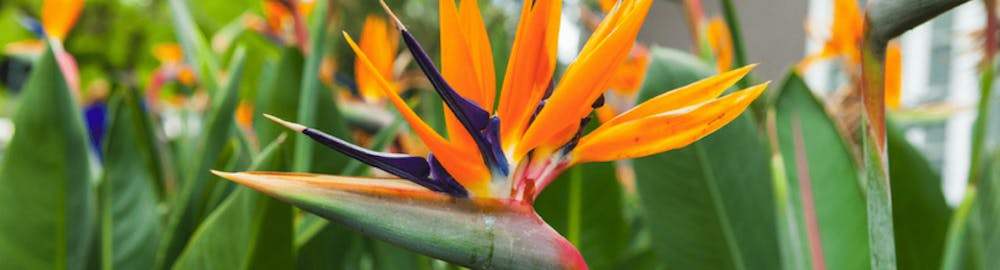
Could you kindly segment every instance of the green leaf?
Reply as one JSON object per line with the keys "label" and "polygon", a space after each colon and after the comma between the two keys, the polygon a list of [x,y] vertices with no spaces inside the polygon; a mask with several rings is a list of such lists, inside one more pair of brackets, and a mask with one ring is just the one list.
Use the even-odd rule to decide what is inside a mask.
{"label": "green leaf", "polygon": [[111,119],[105,145],[105,177],[100,187],[101,194],[103,263],[105,269],[149,269],[154,266],[156,253],[161,231],[161,217],[157,208],[159,203],[156,188],[157,176],[153,161],[156,151],[139,134],[146,130],[143,123],[147,117],[139,106],[135,90],[120,90],[109,103]]}
{"label": "green leaf", "polygon": [[577,247],[590,267],[596,269],[612,269],[625,250],[628,231],[623,212],[622,189],[618,181],[614,163],[589,163],[577,166],[565,172],[541,193],[535,204],[535,209],[544,220]]}
{"label": "green leaf", "polygon": [[[657,254],[669,268],[684,269],[776,269],[780,267],[778,246],[776,241],[774,204],[767,152],[750,116],[744,114],[722,129],[687,147],[635,160],[637,188],[642,202]],[[679,51],[655,47],[652,51],[653,58],[640,94],[640,101],[708,76],[712,69],[694,57]]]}
{"label": "green leaf", "polygon": [[[211,213],[193,235],[184,251],[178,258],[174,265],[173,269],[279,269],[292,267],[294,263],[292,232],[292,209],[290,205],[242,186],[237,188],[222,204]],[[284,138],[279,137],[255,157],[255,161],[250,170],[269,170],[273,168],[260,167],[270,164]]]}
{"label": "green leaf", "polygon": [[[789,230],[798,234],[790,237],[797,240],[799,250],[793,252],[803,257],[808,267],[816,268],[825,267],[831,269],[864,269],[869,267],[866,217],[864,196],[854,159],[844,139],[823,106],[798,74],[792,72],[786,77],[775,105],[776,134],[787,179],[787,198],[790,202],[794,222]],[[822,257],[815,256],[821,252]]]}
{"label": "green leaf", "polygon": [[982,251],[979,246],[974,243],[980,236],[978,225],[979,222],[975,220],[978,212],[977,198],[976,194],[978,190],[972,185],[967,191],[959,207],[955,209],[955,212],[949,226],[944,255],[943,254],[941,269],[953,270],[966,269],[982,269]]}
{"label": "green leaf", "polygon": [[[330,21],[328,15],[329,10],[328,1],[319,1],[316,6],[310,22],[310,36],[311,40],[309,45],[310,51],[301,75],[301,89],[298,96],[299,100],[298,107],[297,122],[306,126],[323,128],[315,124],[325,121],[317,121],[318,112],[317,108],[323,105],[322,101],[333,101],[332,95],[323,87],[318,74],[325,50],[327,29]],[[314,162],[313,158],[314,146],[308,136],[295,136],[294,157],[291,170],[295,172],[309,172]],[[338,111],[334,114],[323,116],[333,118],[341,118]],[[346,125],[337,127],[337,130],[346,130]]]}
{"label": "green leaf", "polygon": [[18,111],[13,120],[16,130],[4,152],[4,157],[0,163],[0,214],[0,253],[0,269],[80,269],[87,265],[87,258],[96,222],[94,186],[92,180],[90,142],[82,121],[80,109],[72,95],[58,66],[51,49],[47,49],[36,64],[23,89]]}
{"label": "green leaf", "polygon": [[[352,237],[361,237],[358,233],[338,224],[330,224],[328,225],[319,227],[319,232],[301,244],[297,243],[298,251],[296,261],[296,269],[302,270],[313,269],[317,270],[324,269],[353,269],[345,266],[348,259],[349,250],[358,246],[352,241]],[[312,215],[308,215],[317,218],[325,223],[327,221]]]}
{"label": "green leaf", "polygon": [[217,186],[208,181],[222,181],[211,176],[210,170],[214,167],[235,126],[234,114],[238,101],[238,91],[243,72],[243,67],[245,52],[241,47],[234,55],[228,70],[230,80],[212,102],[209,113],[207,114],[204,126],[193,163],[189,166],[190,170],[186,172],[186,180],[182,182],[181,192],[172,203],[171,214],[168,220],[167,232],[163,240],[157,258],[158,265],[164,268],[170,267],[173,261],[178,255],[197,226],[214,206],[206,203],[209,194],[213,194],[209,187]]}
{"label": "green leaf", "polygon": [[191,66],[196,68],[198,77],[200,82],[205,84],[213,97],[220,91],[217,77],[220,71],[220,65],[217,56],[213,54],[204,37],[192,18],[188,4],[188,0],[169,0],[170,13],[175,33],[179,42],[185,53],[185,62]]}
{"label": "green leaf", "polygon": [[890,177],[893,195],[892,200],[898,265],[900,269],[939,269],[944,251],[945,238],[952,212],[946,203],[941,187],[940,176],[918,150],[908,143],[900,129],[890,123],[887,131],[890,160]]}
{"label": "green leaf", "polygon": [[977,215],[978,219],[972,219],[972,223],[978,223],[978,228],[979,234],[974,243],[980,248],[979,254],[982,254],[983,269],[996,269],[1000,268],[1000,257],[994,255],[1000,253],[1000,220],[1000,152],[995,152],[984,175],[985,176],[980,183],[979,194],[977,200],[978,208],[973,214]]}
{"label": "green leaf", "polygon": [[[281,51],[281,55],[275,67],[271,70],[262,70],[261,76],[273,76],[268,86],[263,88],[256,96],[255,107],[255,120],[254,127],[259,141],[264,142],[272,141],[280,134],[287,131],[285,127],[269,121],[261,116],[266,113],[284,119],[296,119],[298,99],[298,93],[300,88],[300,80],[304,60],[300,51],[294,47],[286,47]],[[288,149],[292,147],[282,147]]]}

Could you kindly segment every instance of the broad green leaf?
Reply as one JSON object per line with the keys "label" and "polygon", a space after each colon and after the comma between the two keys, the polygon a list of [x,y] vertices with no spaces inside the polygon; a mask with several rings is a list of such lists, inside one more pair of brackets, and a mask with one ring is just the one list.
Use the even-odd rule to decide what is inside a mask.
{"label": "broad green leaf", "polygon": [[383,270],[406,269],[419,269],[422,261],[428,261],[425,257],[421,255],[394,245],[374,238],[366,237],[368,250],[372,257],[373,266],[372,269]]}
{"label": "broad green leaf", "polygon": [[941,187],[940,175],[931,168],[929,163],[918,150],[908,143],[901,130],[890,123],[887,130],[890,161],[890,176],[893,194],[892,198],[897,260],[900,269],[939,269],[941,265],[948,225],[952,212],[946,203]]}
{"label": "broad green leaf", "polygon": [[[780,267],[779,251],[776,240],[774,204],[767,150],[751,118],[745,114],[702,140],[684,148],[635,160],[637,187],[658,256],[670,269],[776,269]],[[640,101],[664,92],[709,76],[712,69],[694,57],[679,51],[655,47],[652,51],[653,58],[640,94]]]}
{"label": "broad green leaf", "polygon": [[589,266],[594,269],[612,269],[625,250],[628,231],[623,212],[622,189],[618,181],[614,163],[589,163],[576,166],[565,172],[541,193],[535,204],[536,210],[543,219],[578,248]]}
{"label": "broad green leaf", "polygon": [[[270,85],[257,95],[256,107],[258,112],[270,114],[283,119],[297,119],[305,60],[298,48],[288,47],[283,50],[275,70],[274,77]],[[296,246],[299,250],[297,257],[298,267],[302,269],[325,269],[342,265],[341,256],[328,253],[329,247],[340,247],[345,245],[342,238],[352,237],[356,233],[342,228],[329,228],[327,221],[311,214],[304,214],[296,226]],[[346,125],[329,91],[322,89],[315,94],[319,97],[315,102],[319,105],[316,109],[319,116],[316,120],[316,128],[347,141],[351,141]],[[312,155],[315,160],[311,172],[335,174],[342,173],[344,168],[353,161],[337,152],[311,140],[301,142],[313,148]],[[289,134],[295,138],[286,143],[275,160],[277,170],[284,171],[291,170],[294,159],[294,145],[299,143],[299,137],[309,138],[300,134]],[[264,141],[274,138],[287,128],[266,120],[255,123],[258,139]],[[337,235],[313,239],[317,233],[321,235]]]}
{"label": "broad green leaf", "polygon": [[[245,187],[238,187],[223,203],[210,214],[193,235],[188,245],[174,264],[174,269],[279,269],[292,267],[294,263],[292,233],[292,206]],[[271,170],[266,167],[276,155],[283,138],[278,138],[256,156],[250,170]]]}
{"label": "broad green leaf", "polygon": [[0,269],[81,269],[87,265],[88,255],[96,220],[94,186],[92,180],[90,143],[82,121],[81,110],[71,93],[56,62],[51,49],[47,49],[36,64],[23,89],[18,111],[12,120],[16,129],[9,144],[4,150],[4,157],[0,165],[0,244]]}
{"label": "broad green leaf", "polygon": [[[330,21],[328,15],[329,9],[327,5],[329,1],[319,1],[316,6],[310,22],[310,34],[309,55],[305,62],[301,76],[301,89],[298,96],[299,100],[297,110],[297,122],[306,126],[322,128],[316,124],[322,121],[316,116],[319,115],[318,106],[334,106],[322,101],[332,101],[332,97],[322,84],[318,74],[326,46],[327,31]],[[307,136],[296,136],[291,171],[300,172],[309,172],[314,162],[325,162],[313,160],[314,145]],[[339,113],[331,115],[322,115],[325,117],[340,118]],[[345,130],[347,126],[340,126],[338,130]]]}
{"label": "broad green leaf", "polygon": [[236,128],[234,116],[238,101],[238,91],[243,72],[243,66],[245,53],[243,49],[237,49],[228,70],[230,80],[225,84],[223,91],[212,100],[211,106],[206,118],[196,153],[189,171],[185,172],[186,179],[182,184],[180,192],[173,202],[165,236],[161,242],[157,262],[158,267],[168,268],[179,254],[198,225],[214,206],[206,203],[208,196],[213,191],[208,188],[215,186],[211,181],[223,181],[211,176],[210,171],[216,164],[222,150],[229,138],[232,130]]}
{"label": "broad green leaf", "polygon": [[980,183],[979,194],[977,202],[978,206],[977,213],[972,213],[978,215],[978,219],[972,219],[972,222],[978,222],[979,235],[977,239],[980,250],[979,254],[983,254],[982,258],[983,264],[983,269],[996,269],[1000,268],[1000,257],[994,255],[1000,254],[1000,219],[1000,152],[995,152],[984,175],[985,176]]}
{"label": "broad green leaf", "polygon": [[[319,227],[319,232],[314,234],[314,237],[308,238],[305,242],[297,243],[296,269],[302,270],[341,269],[353,269],[345,266],[348,262],[348,255],[352,248],[356,249],[357,245],[352,239],[352,237],[361,237],[357,233],[345,227],[338,224],[331,224]],[[326,221],[316,217],[325,223]]]}
{"label": "broad green leaf", "polygon": [[[262,70],[261,77],[268,76],[274,76],[269,82],[269,86],[261,88],[261,92],[257,92],[255,104],[255,118],[254,127],[259,141],[264,142],[272,141],[280,134],[287,131],[285,127],[271,122],[260,115],[267,113],[283,119],[296,119],[299,90],[303,64],[304,60],[300,51],[293,47],[286,47],[282,50],[280,58],[274,68],[270,70]],[[291,147],[282,147],[287,149]],[[295,136],[299,135],[289,134]]]}
{"label": "broad green leaf", "polygon": [[823,106],[798,74],[791,72],[787,77],[776,100],[775,109],[776,133],[787,180],[787,199],[791,206],[794,228],[788,228],[798,240],[800,249],[793,253],[801,255],[808,267],[836,269],[864,269],[869,267],[866,217],[864,196],[854,159],[844,139]]}
{"label": "broad green leaf", "polygon": [[104,180],[100,185],[101,204],[103,263],[105,269],[148,269],[153,268],[162,226],[158,208],[157,179],[154,159],[156,150],[139,134],[143,134],[146,117],[136,98],[137,92],[122,89],[118,92],[109,104],[111,118],[107,137],[105,141]]}
{"label": "broad green leaf", "polygon": [[976,270],[982,269],[983,259],[980,247],[975,243],[980,237],[980,233],[976,219],[978,211],[977,198],[977,190],[974,186],[970,186],[967,190],[962,202],[956,209],[948,228],[948,233],[946,237],[945,249],[942,261],[941,269],[952,270],[959,270],[963,269]]}
{"label": "broad green leaf", "polygon": [[200,82],[205,84],[213,97],[221,90],[218,80],[218,76],[221,69],[217,56],[213,54],[206,41],[203,35],[195,23],[191,15],[188,0],[169,0],[170,13],[175,33],[179,42],[185,53],[185,62],[193,67],[196,67],[198,77]]}

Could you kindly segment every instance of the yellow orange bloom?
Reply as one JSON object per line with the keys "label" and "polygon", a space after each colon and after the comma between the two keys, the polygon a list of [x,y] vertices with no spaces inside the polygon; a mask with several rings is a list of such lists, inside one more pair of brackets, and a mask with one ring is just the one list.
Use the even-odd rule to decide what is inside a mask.
{"label": "yellow orange bloom", "polygon": [[[360,46],[365,52],[370,52],[369,58],[375,66],[374,71],[364,68],[364,64],[359,60],[355,60],[355,80],[357,84],[359,94],[366,102],[373,103],[385,98],[380,89],[375,75],[392,80],[394,77],[394,64],[398,50],[399,37],[392,27],[384,18],[370,14],[366,19],[364,24],[360,41]],[[393,93],[400,91],[400,85],[393,80],[391,84]]]}
{"label": "yellow orange bloom", "polygon": [[243,24],[248,28],[258,32],[277,43],[285,45],[299,45],[303,52],[307,53],[308,37],[305,27],[304,18],[310,14],[315,5],[315,0],[304,1],[294,0],[263,0],[262,4],[264,19],[253,15],[243,17]]}
{"label": "yellow orange bloom", "polygon": [[719,72],[724,72],[731,69],[733,60],[733,46],[730,31],[724,19],[715,15],[707,24],[705,28],[705,37],[715,59],[717,68]]}
{"label": "yellow orange bloom", "polygon": [[[183,61],[184,54],[182,49],[178,44],[172,43],[155,44],[152,49],[152,55],[161,63],[150,75],[145,94],[147,104],[155,109],[161,101],[161,97],[162,87],[168,83],[175,81],[187,86],[194,86],[196,83],[196,77],[194,71],[186,64]],[[180,95],[162,99],[168,103],[177,104],[185,100]]]}
{"label": "yellow orange bloom", "polygon": [[80,85],[79,73],[75,58],[63,48],[63,41],[75,24],[85,4],[85,0],[46,0],[42,2],[41,17],[41,23],[31,21],[27,27],[40,39],[36,40],[19,41],[8,43],[4,49],[5,53],[14,55],[19,54],[40,55],[45,49],[46,40],[51,46],[60,69],[74,97],[80,100],[80,95],[79,91]]}
{"label": "yellow orange bloom", "polygon": [[[839,56],[842,68],[854,79],[859,79],[861,60],[860,46],[864,33],[864,20],[863,13],[855,0],[834,0],[833,21],[830,31],[830,36],[825,42],[821,51],[807,56],[799,63],[797,69],[803,71],[817,61]],[[900,83],[901,61],[901,53],[898,44],[891,44],[887,49],[885,59],[885,76],[884,81],[886,105],[892,108],[898,108],[900,104],[901,87]]]}
{"label": "yellow orange bloom", "polygon": [[47,0],[43,2],[41,17],[43,25],[47,34],[51,37],[60,40],[64,39],[75,24],[84,5],[84,0]]}
{"label": "yellow orange bloom", "polygon": [[[408,107],[381,73],[367,50],[357,45],[349,35],[344,34],[362,64],[359,68],[375,74],[380,89],[399,110],[441,165],[470,195],[530,200],[551,181],[552,171],[577,163],[638,157],[684,146],[712,132],[739,115],[746,106],[764,90],[764,84],[720,98],[716,97],[750,71],[748,66],[658,97],[612,119],[590,134],[580,134],[581,119],[585,122],[594,108],[589,105],[596,102],[612,83],[615,71],[621,68],[632,51],[635,38],[651,3],[647,0],[622,1],[600,24],[575,61],[571,63],[558,83],[554,83],[555,53],[561,1],[545,1],[525,2],[496,110],[491,115],[487,110],[493,106],[495,88],[489,42],[475,1],[462,1],[457,8],[453,1],[441,0],[442,62],[444,72],[438,74],[430,61],[403,27],[403,37],[417,61],[442,95],[451,114],[448,123],[448,139],[434,131]],[[662,127],[670,132],[647,132]]]}

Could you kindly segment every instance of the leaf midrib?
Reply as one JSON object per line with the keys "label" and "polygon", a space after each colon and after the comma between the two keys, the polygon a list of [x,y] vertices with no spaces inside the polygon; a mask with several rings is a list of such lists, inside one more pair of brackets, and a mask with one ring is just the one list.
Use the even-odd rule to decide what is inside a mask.
{"label": "leaf midrib", "polygon": [[734,234],[732,230],[731,225],[725,210],[720,193],[718,189],[716,177],[710,168],[707,155],[701,143],[697,143],[692,146],[694,146],[699,163],[703,164],[700,168],[705,178],[706,184],[717,218],[719,221],[725,243],[732,259],[732,262],[735,269],[745,269],[745,265]]}

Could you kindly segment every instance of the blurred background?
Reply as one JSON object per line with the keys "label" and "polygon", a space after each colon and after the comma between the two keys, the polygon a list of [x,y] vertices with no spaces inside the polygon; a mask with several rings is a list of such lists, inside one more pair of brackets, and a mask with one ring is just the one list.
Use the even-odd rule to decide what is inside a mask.
{"label": "blurred background", "polygon": [[[977,36],[985,24],[982,3],[973,0],[907,33],[900,39],[903,50],[902,109],[891,114],[906,130],[906,138],[923,152],[943,178],[944,192],[949,203],[954,205],[962,198],[969,167],[971,127],[975,116],[973,109],[979,97],[977,65],[981,58]],[[74,54],[80,64],[83,91],[105,87],[112,81],[144,85],[147,73],[159,64],[150,52],[155,44],[173,42],[174,36],[164,0],[91,0],[66,44],[67,50]],[[758,79],[777,81],[805,55],[819,51],[828,35],[833,12],[831,0],[757,0],[734,2],[739,10],[749,62],[761,64],[755,71]],[[0,151],[12,134],[13,127],[9,118],[16,104],[11,101],[30,71],[30,61],[14,56],[16,49],[7,43],[33,39],[32,32],[25,30],[24,17],[37,17],[40,1],[4,0],[0,5],[0,44],[6,45],[0,69]],[[639,37],[639,42],[693,51],[692,35],[682,5],[677,1],[656,1]],[[222,28],[248,10],[260,10],[259,1],[195,2],[194,15],[209,34]],[[565,5],[559,55],[562,63],[572,60],[587,32],[580,20],[580,8],[585,0],[567,0]],[[820,97],[830,97],[847,79],[834,61],[821,61],[804,73],[807,81]],[[263,57],[276,57],[279,51],[262,39],[242,35],[239,40],[266,54],[249,58],[251,68],[259,67]],[[428,0],[407,1],[400,12],[410,16],[428,18],[427,25],[435,25],[436,10],[423,3]],[[493,1],[494,5],[509,16],[519,11],[519,1]],[[705,5],[705,14],[720,14],[718,5]],[[990,136],[1000,135],[999,125],[991,125]],[[993,106],[992,116],[1000,114],[1000,106]],[[506,27],[513,28],[516,22],[507,19]],[[359,5],[352,1],[342,1],[349,6]]]}
{"label": "blurred background", "polygon": [[[210,169],[230,171],[267,170],[362,176],[387,175],[321,146],[295,147],[302,135],[281,144],[284,128],[262,119],[262,112],[289,119],[315,119],[314,127],[366,148],[424,156],[429,153],[383,100],[363,96],[364,79],[340,31],[388,45],[398,35],[384,22],[369,33],[364,26],[386,16],[374,0],[335,0],[328,22],[311,9],[317,1],[263,0],[200,1],[190,0],[89,0],[65,37],[48,32],[40,0],[0,0],[0,211],[0,256],[43,243],[65,248],[66,242],[42,241],[48,225],[84,230],[67,241],[80,247],[69,259],[140,269],[217,263],[217,270],[274,258],[294,258],[299,270],[326,263],[347,269],[454,268],[375,240],[211,174]],[[594,269],[778,269],[805,269],[860,269],[895,247],[902,269],[969,269],[958,266],[984,260],[1000,267],[1000,259],[980,256],[1000,249],[1000,200],[1000,154],[992,152],[1000,135],[1000,97],[979,97],[996,73],[982,54],[987,37],[984,1],[970,1],[895,39],[902,61],[900,106],[888,105],[891,196],[865,180],[859,126],[861,80],[857,48],[863,18],[834,15],[834,2],[854,4],[854,0],[655,0],[626,64],[617,70],[596,119],[626,110],[638,101],[745,64],[734,48],[745,48],[745,62],[760,64],[737,87],[772,81],[767,90],[742,116],[700,141],[668,152],[630,160],[584,164],[565,173],[533,205],[541,217],[576,246]],[[403,91],[403,98],[438,132],[445,130],[442,103],[402,46],[368,49],[363,51],[383,53],[380,71]],[[555,78],[573,61],[591,31],[616,1],[564,0]],[[523,1],[480,0],[498,77],[502,79]],[[440,58],[438,0],[388,1],[432,58]],[[43,265],[66,255],[44,246],[22,259]],[[837,41],[842,51],[827,59],[805,63]],[[869,238],[892,224],[895,242]],[[975,118],[986,119],[984,139],[974,140]],[[65,211],[64,204],[100,204],[87,211]],[[42,39],[54,40],[52,54],[46,54]],[[969,179],[983,178],[980,198],[975,197],[976,182]],[[67,84],[54,87],[52,78],[67,78]],[[347,263],[328,262],[334,253]],[[976,115],[983,103],[993,111]],[[46,0],[67,5],[75,0]],[[255,252],[284,254],[259,257]],[[399,255],[420,261],[394,260]]]}

